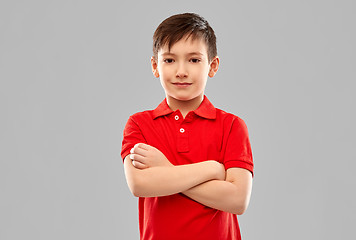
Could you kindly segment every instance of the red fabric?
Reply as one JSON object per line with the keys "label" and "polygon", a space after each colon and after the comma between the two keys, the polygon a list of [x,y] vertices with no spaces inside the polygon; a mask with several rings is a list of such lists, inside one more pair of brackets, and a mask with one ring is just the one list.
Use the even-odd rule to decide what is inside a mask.
{"label": "red fabric", "polygon": [[[204,99],[199,108],[188,113],[184,120],[179,110],[171,111],[165,98],[156,109],[137,113],[130,117],[125,127],[121,154],[122,160],[129,154],[132,147],[137,143],[143,142],[159,149],[174,165],[179,165],[199,162],[207,160],[216,160],[224,164],[226,169],[233,167],[245,168],[253,173],[253,161],[247,128],[243,120],[236,116],[214,107],[205,95]],[[140,235],[142,240],[183,240],[197,240],[201,239],[208,240],[234,240],[241,239],[239,227],[236,215],[207,207],[181,194],[175,194],[171,196],[143,198],[139,198],[139,215]]]}

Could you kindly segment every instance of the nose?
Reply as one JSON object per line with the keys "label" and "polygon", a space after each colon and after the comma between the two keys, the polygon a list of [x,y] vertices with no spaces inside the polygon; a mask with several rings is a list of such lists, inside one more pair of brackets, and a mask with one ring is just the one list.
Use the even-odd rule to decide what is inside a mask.
{"label": "nose", "polygon": [[184,63],[180,63],[178,66],[177,72],[176,73],[176,77],[179,78],[186,78],[188,76],[188,72],[186,66],[185,67]]}

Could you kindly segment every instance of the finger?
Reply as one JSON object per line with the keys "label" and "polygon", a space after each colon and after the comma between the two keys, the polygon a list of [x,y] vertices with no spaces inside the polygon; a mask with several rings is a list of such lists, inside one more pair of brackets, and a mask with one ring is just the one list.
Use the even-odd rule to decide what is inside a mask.
{"label": "finger", "polygon": [[137,154],[142,156],[147,157],[147,151],[141,148],[135,146],[135,147],[130,150],[130,153]]}
{"label": "finger", "polygon": [[138,161],[132,161],[132,165],[136,168],[139,169],[143,169],[147,168],[147,166]]}
{"label": "finger", "polygon": [[151,146],[147,144],[143,143],[138,143],[133,147],[136,148],[137,147],[145,150],[149,150]]}
{"label": "finger", "polygon": [[130,157],[131,160],[138,161],[144,164],[145,164],[146,160],[145,157],[142,156],[138,154],[131,153],[129,157]]}

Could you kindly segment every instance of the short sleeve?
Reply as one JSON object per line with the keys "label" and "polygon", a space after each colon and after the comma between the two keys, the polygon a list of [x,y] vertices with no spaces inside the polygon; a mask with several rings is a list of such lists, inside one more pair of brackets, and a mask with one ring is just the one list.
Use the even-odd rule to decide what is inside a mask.
{"label": "short sleeve", "polygon": [[132,115],[128,120],[125,127],[123,132],[123,136],[121,154],[122,159],[124,160],[126,156],[130,153],[131,148],[133,148],[135,144],[140,143],[147,143],[140,129],[138,124],[133,120]]}
{"label": "short sleeve", "polygon": [[225,169],[236,167],[243,168],[249,170],[253,174],[253,169],[254,167],[250,142],[249,137],[247,126],[243,120],[237,117],[233,119],[227,140],[225,152],[224,157],[224,163]]}

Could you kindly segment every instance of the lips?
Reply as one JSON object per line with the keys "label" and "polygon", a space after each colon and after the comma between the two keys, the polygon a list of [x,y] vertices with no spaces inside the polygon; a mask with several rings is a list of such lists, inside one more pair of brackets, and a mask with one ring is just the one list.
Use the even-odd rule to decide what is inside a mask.
{"label": "lips", "polygon": [[182,86],[188,86],[192,84],[193,83],[189,83],[183,82],[184,83],[177,82],[172,84],[175,84],[173,85]]}

